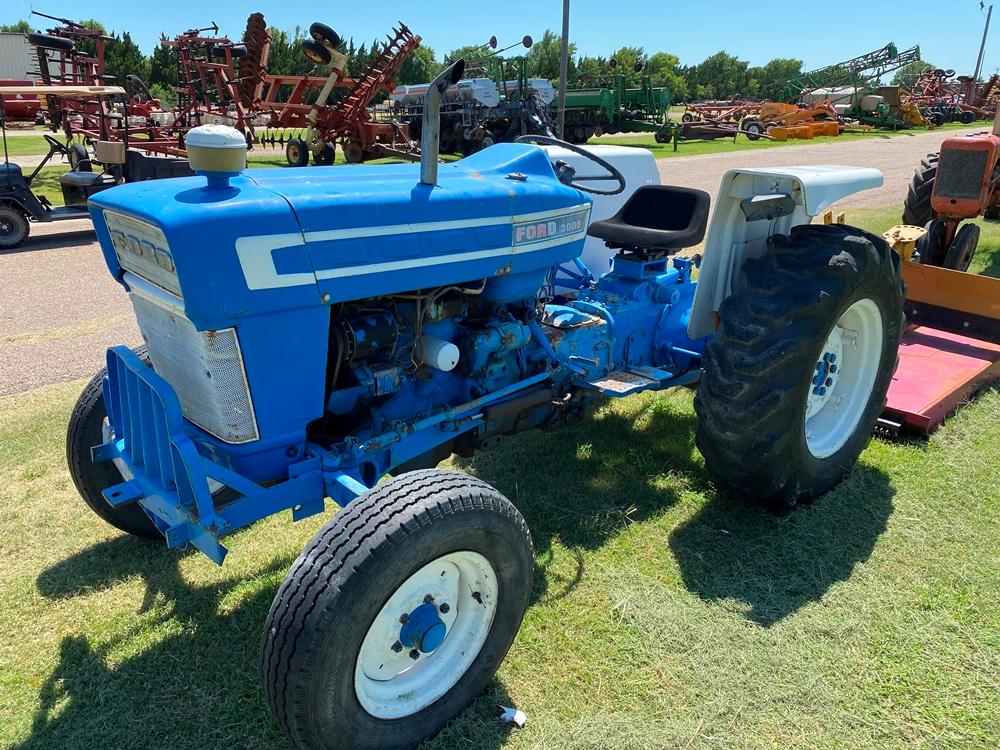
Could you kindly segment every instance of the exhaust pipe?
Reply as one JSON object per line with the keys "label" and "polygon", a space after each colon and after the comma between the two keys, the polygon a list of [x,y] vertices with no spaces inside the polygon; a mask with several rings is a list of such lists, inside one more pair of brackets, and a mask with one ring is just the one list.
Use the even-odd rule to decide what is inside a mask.
{"label": "exhaust pipe", "polygon": [[444,70],[432,81],[425,96],[422,119],[420,147],[421,151],[420,184],[435,186],[437,182],[440,141],[440,106],[444,94],[450,86],[456,84],[462,77],[465,67],[465,59],[459,59]]}

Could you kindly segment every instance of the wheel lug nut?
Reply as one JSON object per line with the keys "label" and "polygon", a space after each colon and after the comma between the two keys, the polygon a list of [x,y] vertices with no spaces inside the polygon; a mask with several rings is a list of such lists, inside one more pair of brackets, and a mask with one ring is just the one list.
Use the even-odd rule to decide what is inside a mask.
{"label": "wheel lug nut", "polygon": [[424,597],[424,603],[431,603],[434,601],[434,597],[432,595],[428,594]]}
{"label": "wheel lug nut", "polygon": [[826,394],[826,388],[822,386],[821,385],[818,389],[818,395],[822,396]]}
{"label": "wheel lug nut", "polygon": [[442,613],[446,613],[450,611],[450,606],[446,603],[442,603],[439,607],[439,611]]}
{"label": "wheel lug nut", "polygon": [[397,653],[401,652],[403,647],[400,641],[397,641],[391,645],[391,650]]}
{"label": "wheel lug nut", "polygon": [[829,370],[831,373],[835,373],[837,370],[837,366],[833,364],[831,364]]}
{"label": "wheel lug nut", "polygon": [[400,616],[399,620],[400,624],[406,624],[409,618],[408,614],[405,613]]}
{"label": "wheel lug nut", "polygon": [[420,659],[419,658],[419,651],[416,649],[412,649],[409,653],[410,658],[414,660]]}
{"label": "wheel lug nut", "polygon": [[825,383],[826,387],[829,387],[833,385],[833,380],[832,378],[828,378]]}

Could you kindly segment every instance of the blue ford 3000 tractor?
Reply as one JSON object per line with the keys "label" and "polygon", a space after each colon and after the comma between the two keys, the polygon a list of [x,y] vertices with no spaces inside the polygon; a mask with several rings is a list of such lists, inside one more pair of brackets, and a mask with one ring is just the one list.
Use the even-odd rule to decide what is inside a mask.
{"label": "blue ford 3000 tractor", "polygon": [[[616,216],[591,224],[591,192],[617,193],[626,187],[618,168],[582,148],[554,142],[594,162],[591,174],[577,174],[545,138],[491,147],[455,164],[437,164],[437,109],[442,92],[462,74],[460,61],[436,80],[424,114],[421,164],[246,171],[244,138],[211,126],[187,139],[192,165],[201,176],[123,185],[93,196],[90,209],[108,266],[130,296],[145,346],[107,351],[107,370],[87,386],[72,417],[67,441],[71,474],[85,501],[110,524],[141,537],[164,537],[171,548],[191,545],[221,565],[226,553],[222,536],[287,508],[296,520],[323,511],[326,497],[342,506],[302,552],[275,596],[264,630],[260,668],[267,702],[279,726],[302,748],[403,748],[436,733],[489,682],[513,641],[528,602],[533,568],[532,541],[522,515],[498,490],[471,476],[433,468],[451,454],[468,455],[518,431],[564,425],[604,399],[677,386],[696,386],[697,444],[720,487],[788,507],[829,490],[849,471],[869,439],[895,365],[904,305],[897,258],[883,240],[853,227],[809,224],[832,201],[882,182],[875,170],[829,167],[733,171],[724,180],[702,257],[677,253],[701,243],[709,219],[706,193],[661,185],[636,188]],[[588,233],[607,242],[612,268],[598,277],[577,260]]]}

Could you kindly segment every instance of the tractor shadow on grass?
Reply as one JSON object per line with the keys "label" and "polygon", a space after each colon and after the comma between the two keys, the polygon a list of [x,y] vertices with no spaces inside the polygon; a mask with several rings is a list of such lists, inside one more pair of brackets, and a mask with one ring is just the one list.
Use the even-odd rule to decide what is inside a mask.
{"label": "tractor shadow on grass", "polygon": [[[462,469],[493,485],[519,508],[531,531],[537,557],[532,603],[566,597],[585,575],[583,551],[598,549],[629,526],[662,514],[678,502],[682,491],[712,493],[702,462],[693,444],[697,420],[691,411],[667,400],[648,400],[638,408],[630,411],[605,409],[555,433],[533,431],[514,437],[497,449],[462,463]],[[574,557],[570,572],[563,563],[555,573],[556,541]]]}
{"label": "tractor shadow on grass", "polygon": [[672,533],[668,542],[680,567],[685,587],[705,600],[733,604],[748,619],[766,628],[775,624],[810,602],[821,600],[831,586],[850,577],[856,565],[868,559],[892,512],[893,489],[888,476],[880,470],[860,463],[840,485],[811,504],[782,515],[764,512],[756,505],[718,497]]}
{"label": "tractor shadow on grass", "polygon": [[[568,596],[585,575],[583,551],[598,549],[628,526],[663,514],[680,501],[680,492],[701,493],[708,501],[699,511],[670,534],[669,545],[687,589],[707,601],[735,601],[749,620],[768,627],[821,597],[837,582],[849,578],[856,565],[869,557],[891,514],[893,490],[888,474],[860,463],[838,487],[812,504],[782,515],[714,489],[694,442],[697,418],[691,411],[661,399],[629,412],[604,410],[556,434],[530,433],[519,436],[492,453],[481,454],[462,467],[494,486],[512,500],[525,517],[532,532],[538,559],[532,603]],[[565,563],[556,567],[555,540],[576,559],[569,572]]]}
{"label": "tractor shadow on grass", "polygon": [[[274,581],[241,596],[245,581],[238,579],[219,580],[208,586],[193,585],[182,576],[179,562],[190,555],[121,535],[88,548],[44,571],[37,580],[38,590],[45,597],[57,600],[84,597],[110,590],[127,579],[140,578],[145,588],[141,603],[127,622],[118,617],[108,622],[111,634],[98,638],[77,633],[64,636],[59,647],[59,661],[40,688],[30,736],[16,747],[20,750],[48,748],[110,748],[235,746],[289,748],[269,717],[260,692],[257,661],[261,628],[278,584]],[[271,579],[289,567],[293,557],[276,557],[262,570],[254,570],[254,580]]]}
{"label": "tractor shadow on grass", "polygon": [[[63,636],[58,648],[58,661],[40,687],[30,735],[12,750],[48,750],[58,748],[244,747],[293,750],[269,715],[260,688],[258,657],[262,628],[281,577],[294,559],[280,554],[252,573],[252,579],[236,577],[196,586],[185,579],[179,564],[194,552],[179,552],[121,535],[82,551],[45,570],[36,581],[40,595],[55,601],[97,596],[131,579],[140,579],[145,588],[141,602],[124,622],[121,614],[108,619],[108,633],[97,637],[77,632]],[[473,704],[424,747],[459,747],[501,748],[511,729],[497,721],[497,704],[512,705],[504,683],[494,678]]]}

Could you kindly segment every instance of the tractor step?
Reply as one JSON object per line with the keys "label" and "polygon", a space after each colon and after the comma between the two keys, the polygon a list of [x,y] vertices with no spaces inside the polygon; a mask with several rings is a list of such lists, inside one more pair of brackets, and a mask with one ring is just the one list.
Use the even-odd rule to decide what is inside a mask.
{"label": "tractor step", "polygon": [[657,388],[674,377],[669,371],[649,366],[641,366],[628,370],[616,370],[599,379],[587,383],[586,387],[612,397],[621,397],[644,390],[652,388]]}
{"label": "tractor step", "polygon": [[950,415],[990,383],[1000,379],[1000,345],[925,326],[910,326],[904,333],[899,352],[899,363],[889,389],[886,408],[883,417],[924,435],[933,431]]}

